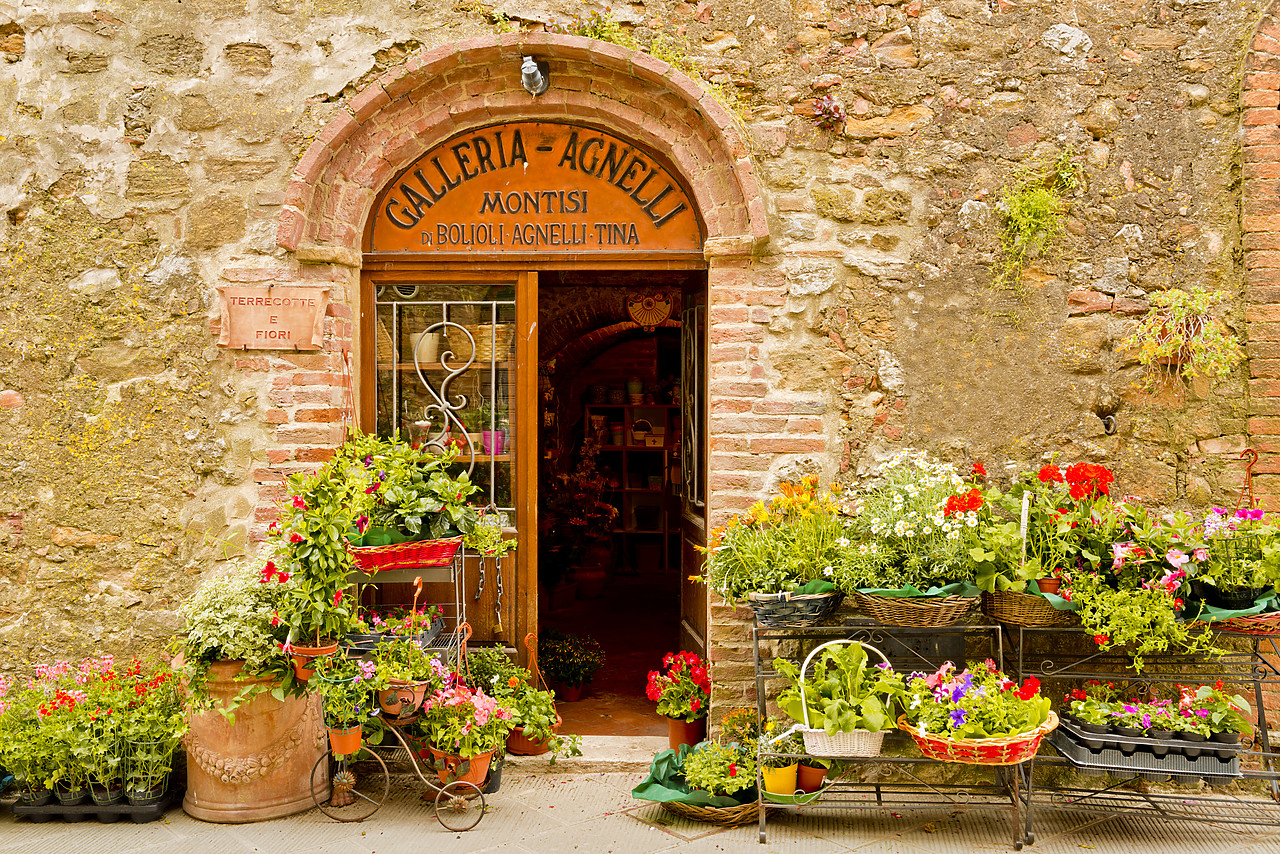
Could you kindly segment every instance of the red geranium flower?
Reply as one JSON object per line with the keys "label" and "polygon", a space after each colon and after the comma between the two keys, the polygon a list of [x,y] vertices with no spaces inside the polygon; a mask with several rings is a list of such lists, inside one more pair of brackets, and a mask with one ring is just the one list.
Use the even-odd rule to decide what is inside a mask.
{"label": "red geranium flower", "polygon": [[300,534],[296,532],[292,532],[290,535],[290,542],[294,544],[303,542],[304,538]]}
{"label": "red geranium flower", "polygon": [[1093,641],[1099,646],[1103,646],[1110,642],[1109,636],[1104,634],[1099,634],[1094,636]]}
{"label": "red geranium flower", "polygon": [[1040,682],[1035,676],[1029,676],[1015,693],[1022,700],[1029,700],[1039,692]]}
{"label": "red geranium flower", "polygon": [[978,480],[982,480],[987,477],[987,473],[983,464],[979,462],[975,462],[972,467],[972,477]]}
{"label": "red geranium flower", "polygon": [[1055,482],[1060,483],[1064,483],[1064,477],[1058,466],[1051,464],[1041,468],[1037,476],[1039,480],[1043,483]]}
{"label": "red geranium flower", "polygon": [[301,496],[293,496],[293,506],[294,508],[303,510],[307,509],[307,505],[305,499]]}

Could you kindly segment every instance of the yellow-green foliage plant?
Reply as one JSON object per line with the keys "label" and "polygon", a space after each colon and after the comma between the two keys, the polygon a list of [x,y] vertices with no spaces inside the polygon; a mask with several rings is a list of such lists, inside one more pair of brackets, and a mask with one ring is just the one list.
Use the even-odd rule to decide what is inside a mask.
{"label": "yellow-green foliage plant", "polygon": [[1189,290],[1175,288],[1151,294],[1151,310],[1143,317],[1133,335],[1124,343],[1147,369],[1147,386],[1153,388],[1180,368],[1184,376],[1219,378],[1230,374],[1243,357],[1239,342],[1218,319],[1217,312],[1228,296],[1224,291],[1210,291],[1195,285]]}
{"label": "yellow-green foliage plant", "polygon": [[1051,164],[1023,170],[1011,185],[1002,189],[997,209],[1001,217],[1000,238],[1000,256],[994,268],[994,286],[1020,291],[1022,274],[1026,264],[1047,250],[1063,234],[1067,209],[1063,196],[1079,187],[1078,167],[1073,158],[1073,152],[1069,147]]}

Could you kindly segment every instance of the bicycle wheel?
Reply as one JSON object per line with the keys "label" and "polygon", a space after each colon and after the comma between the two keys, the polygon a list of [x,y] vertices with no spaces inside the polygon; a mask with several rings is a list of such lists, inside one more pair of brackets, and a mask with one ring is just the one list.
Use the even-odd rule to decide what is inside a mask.
{"label": "bicycle wheel", "polygon": [[438,792],[435,799],[435,811],[437,819],[446,829],[457,832],[466,831],[476,826],[483,816],[485,808],[485,798],[480,788],[473,783],[462,781],[455,781],[442,787]]}
{"label": "bicycle wheel", "polygon": [[[387,799],[390,786],[389,772],[385,761],[376,753],[363,746],[354,754],[336,759],[331,751],[321,757],[313,768],[311,779],[313,802],[327,817],[343,822],[361,822],[375,813]],[[326,800],[319,796],[325,789],[326,772],[331,783],[332,793]]]}

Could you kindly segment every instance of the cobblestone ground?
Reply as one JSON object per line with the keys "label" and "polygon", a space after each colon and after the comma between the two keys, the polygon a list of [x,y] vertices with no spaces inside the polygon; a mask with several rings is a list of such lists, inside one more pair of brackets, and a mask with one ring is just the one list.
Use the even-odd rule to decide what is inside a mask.
{"label": "cobblestone ground", "polygon": [[[391,797],[376,815],[361,824],[338,824],[315,810],[282,820],[243,825],[217,825],[198,822],[174,808],[163,821],[140,825],[15,821],[11,815],[0,816],[0,852],[65,852],[235,854],[242,852],[333,852],[337,854],[395,854],[399,852],[549,854],[572,852],[651,854],[668,851],[815,854],[852,851],[897,854],[1012,850],[1009,813],[992,810],[887,811],[873,810],[771,815],[766,845],[759,844],[756,824],[729,830],[674,817],[655,805],[635,801],[629,792],[644,776],[643,772],[560,775],[516,773],[504,779],[501,791],[489,797],[487,814],[473,831],[453,834],[440,826],[421,797],[424,786],[412,777],[395,777]],[[1114,818],[1045,810],[1037,814],[1035,844],[1027,850],[1044,854],[1163,854],[1174,851],[1201,854],[1280,854],[1280,827],[1218,827],[1207,823],[1165,822],[1140,813]]]}

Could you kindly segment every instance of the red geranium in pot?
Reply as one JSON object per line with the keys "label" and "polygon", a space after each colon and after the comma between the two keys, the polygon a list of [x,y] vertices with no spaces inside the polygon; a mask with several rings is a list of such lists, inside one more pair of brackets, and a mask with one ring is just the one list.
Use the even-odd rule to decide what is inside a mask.
{"label": "red geranium in pot", "polygon": [[706,718],[709,708],[711,683],[705,663],[694,653],[682,651],[678,653],[668,653],[663,660],[664,672],[654,671],[649,672],[646,693],[649,699],[657,702],[657,712],[668,719],[670,748],[676,749],[682,744],[696,744],[705,738]]}

